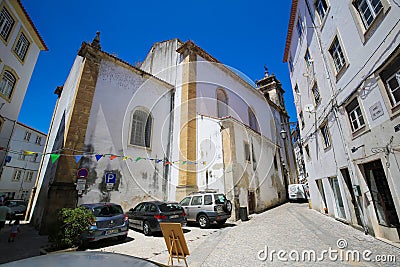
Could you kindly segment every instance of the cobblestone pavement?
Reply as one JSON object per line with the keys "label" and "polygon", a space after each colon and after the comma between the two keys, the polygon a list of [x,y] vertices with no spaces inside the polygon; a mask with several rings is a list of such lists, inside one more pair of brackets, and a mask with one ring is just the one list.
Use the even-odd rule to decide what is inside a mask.
{"label": "cobblestone pavement", "polygon": [[[185,236],[191,255],[186,258],[190,266],[294,266],[398,266],[400,259],[400,249],[396,246],[377,239],[336,220],[308,208],[308,204],[288,203],[260,214],[251,215],[248,222],[239,222],[221,227],[215,226],[210,229],[200,229],[196,226],[185,227]],[[144,258],[164,264],[168,263],[168,253],[162,236],[146,237],[140,232],[130,230],[129,238],[125,243],[88,249],[121,253]],[[396,262],[377,262],[374,257],[378,255],[383,255],[382,259],[388,255],[394,255]],[[277,251],[282,250],[288,253],[280,255],[288,261],[280,261],[276,252],[271,259],[270,254],[273,250]],[[303,251],[316,251],[315,260],[309,261],[308,255],[313,259],[311,254],[304,254],[306,259],[302,261]],[[366,251],[365,257],[371,259],[370,263],[364,260],[362,253],[366,250],[370,250],[371,254]],[[360,259],[358,262],[356,255],[351,252],[360,252]],[[323,261],[317,261],[321,254],[325,256]],[[343,249],[339,249],[337,242],[342,239],[339,245]],[[266,260],[264,251],[269,252]],[[299,261],[291,260],[297,258],[298,254]],[[182,262],[177,266],[184,266]],[[331,247],[331,255],[328,254]],[[323,250],[329,251],[323,254]]]}
{"label": "cobblestone pavement", "polygon": [[[307,204],[288,203],[262,213],[250,215],[250,221],[227,224],[222,227],[214,225],[209,229],[201,229],[196,225],[190,225],[184,228],[185,236],[191,255],[187,257],[189,266],[399,266],[400,256],[400,247],[379,240],[334,219],[309,209]],[[164,264],[168,263],[168,253],[163,237],[159,235],[147,237],[138,231],[130,230],[128,239],[123,242],[112,239],[91,244],[86,251],[99,251],[119,253],[147,259]],[[29,225],[22,225],[22,230],[14,243],[7,243],[9,231],[8,226],[0,232],[0,263],[3,263],[39,255],[39,248],[47,243],[47,236],[39,236],[35,230]],[[331,258],[339,257],[335,260],[330,260],[328,253],[323,254],[325,260],[321,261],[316,260],[309,261],[311,251],[315,251],[315,258],[321,257],[323,250],[329,251],[331,247]],[[387,256],[393,254],[396,258],[396,262],[378,262],[374,260],[377,255]],[[364,261],[362,253],[366,250],[370,250],[371,254],[364,255],[372,261]],[[287,253],[279,255],[288,261],[278,260],[278,253],[279,249]],[[354,256],[348,252],[360,252],[360,261]],[[174,266],[184,266],[183,261],[179,263],[174,259]],[[337,242],[339,239],[343,239],[339,244],[343,249],[339,250]],[[297,254],[300,260],[295,262]],[[304,254],[306,260],[301,260]],[[337,250],[336,254],[333,250]]]}

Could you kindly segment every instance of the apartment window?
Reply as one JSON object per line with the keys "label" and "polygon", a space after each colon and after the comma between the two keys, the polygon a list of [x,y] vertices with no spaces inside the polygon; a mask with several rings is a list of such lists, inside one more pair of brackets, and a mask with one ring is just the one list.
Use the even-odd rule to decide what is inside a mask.
{"label": "apartment window", "polygon": [[12,181],[20,181],[20,180],[22,176],[22,170],[18,169],[16,169],[13,177]]}
{"label": "apartment window", "polygon": [[307,68],[310,68],[308,67],[312,64],[312,60],[308,49],[307,49],[304,57]]}
{"label": "apartment window", "polygon": [[35,145],[36,144],[40,145],[41,143],[42,137],[38,136],[37,136],[35,141]]}
{"label": "apartment window", "polygon": [[14,48],[14,51],[17,56],[23,61],[24,61],[26,54],[30,45],[30,43],[25,35],[21,32],[19,36],[18,40]]}
{"label": "apartment window", "polygon": [[325,18],[327,12],[328,6],[326,1],[324,0],[317,0],[315,3],[315,7],[319,16],[321,21]]}
{"label": "apartment window", "polygon": [[11,31],[14,25],[15,21],[11,15],[5,7],[3,7],[0,14],[0,36],[5,40],[3,41],[7,41]]}
{"label": "apartment window", "polygon": [[400,68],[397,72],[387,79],[386,84],[389,94],[391,102],[393,106],[399,104],[400,100]]}
{"label": "apartment window", "polygon": [[296,22],[296,27],[299,38],[301,38],[303,34],[304,31],[303,22],[300,15],[299,17],[298,15],[297,24]]}
{"label": "apartment window", "polygon": [[0,85],[0,93],[4,95],[6,98],[10,99],[15,86],[17,80],[16,78],[10,71],[6,70],[3,73],[3,74]]}
{"label": "apartment window", "polygon": [[132,117],[132,124],[131,129],[130,144],[145,147],[150,147],[151,134],[152,128],[152,119],[151,114],[143,110],[135,110]]}
{"label": "apartment window", "polygon": [[25,181],[28,182],[32,182],[34,172],[32,171],[27,171],[26,174]]}
{"label": "apartment window", "polygon": [[250,128],[253,129],[253,130],[258,132],[258,126],[256,117],[253,111],[250,107],[248,107],[248,111],[249,123]]}
{"label": "apartment window", "polygon": [[296,84],[294,89],[295,93],[299,94],[299,89],[297,84]]}
{"label": "apartment window", "polygon": [[304,118],[303,113],[301,110],[299,114],[301,125],[302,130],[305,126]]}
{"label": "apartment window", "polygon": [[226,92],[222,89],[218,89],[217,92],[217,106],[218,118],[220,118],[228,116],[228,98]]}
{"label": "apartment window", "polygon": [[346,106],[346,109],[350,123],[352,131],[354,132],[365,126],[365,123],[361,109],[357,98],[356,98],[350,102],[351,103]]}
{"label": "apartment window", "polygon": [[37,162],[38,154],[36,153],[32,155],[31,156],[31,162]]}
{"label": "apartment window", "polygon": [[380,0],[359,0],[354,2],[354,4],[361,18],[365,28],[368,29],[379,13],[383,8],[383,6]]}
{"label": "apartment window", "polygon": [[250,148],[248,143],[245,143],[244,146],[245,160],[249,162],[251,161],[250,156]]}
{"label": "apartment window", "polygon": [[293,66],[294,68],[293,63],[293,59],[290,53],[289,58],[289,68],[290,72],[293,72]]}
{"label": "apartment window", "polygon": [[30,141],[31,136],[31,132],[27,131],[25,133],[24,140],[26,141]]}
{"label": "apartment window", "polygon": [[25,160],[25,151],[23,150],[21,150],[19,154],[19,159],[21,160]]}
{"label": "apartment window", "polygon": [[317,84],[315,83],[313,87],[312,88],[312,92],[314,100],[315,105],[318,106],[321,101],[320,92]]}
{"label": "apartment window", "polygon": [[323,138],[324,147],[327,148],[331,146],[330,132],[329,131],[328,123],[327,122],[320,126],[320,130]]}
{"label": "apartment window", "polygon": [[346,63],[343,51],[340,45],[338,37],[336,36],[333,41],[329,49],[329,52],[331,56],[337,73],[344,67]]}
{"label": "apartment window", "polygon": [[310,160],[311,158],[310,154],[309,145],[308,144],[304,146],[304,150],[306,153],[307,160]]}

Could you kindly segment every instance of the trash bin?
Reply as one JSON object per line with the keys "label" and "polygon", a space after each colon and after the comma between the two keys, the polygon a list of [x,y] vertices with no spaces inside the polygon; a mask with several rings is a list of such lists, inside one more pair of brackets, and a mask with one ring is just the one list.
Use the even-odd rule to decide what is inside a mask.
{"label": "trash bin", "polygon": [[239,210],[239,216],[242,222],[243,221],[247,221],[249,220],[247,211],[247,207],[240,207]]}

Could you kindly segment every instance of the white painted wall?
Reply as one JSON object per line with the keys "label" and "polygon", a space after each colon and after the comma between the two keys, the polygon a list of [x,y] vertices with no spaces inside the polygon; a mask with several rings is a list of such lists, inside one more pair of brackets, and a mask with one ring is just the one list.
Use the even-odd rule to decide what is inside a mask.
{"label": "white painted wall", "polygon": [[[5,164],[0,181],[0,193],[15,193],[14,199],[23,199],[28,200],[33,187],[35,184],[41,158],[46,139],[46,135],[23,124],[17,123],[13,134],[11,138],[10,147],[10,151],[6,154],[12,158],[10,162]],[[21,151],[28,151],[40,153],[34,162],[34,155],[25,156],[25,160],[19,158]],[[22,178],[17,181],[13,180],[16,170],[22,170]],[[30,132],[31,136],[29,141],[25,140],[24,139],[26,132]],[[33,174],[31,181],[26,180],[28,172],[32,172]],[[40,144],[35,143],[37,136],[41,137],[41,141]],[[23,196],[23,191],[29,192]]]}
{"label": "white painted wall", "polygon": [[[365,35],[359,32],[362,25],[356,12],[351,12],[354,8],[351,3],[343,3],[339,1],[328,1],[330,6],[326,19],[322,25],[317,14],[309,15],[304,1],[299,1],[296,18],[300,14],[304,21],[305,33],[301,41],[294,26],[289,53],[293,56],[294,69],[291,75],[292,89],[297,84],[301,94],[294,93],[297,112],[303,111],[306,126],[300,131],[304,144],[309,144],[311,156],[311,160],[305,159],[309,180],[310,190],[313,207],[318,210],[322,210],[321,199],[317,189],[315,180],[334,176],[338,176],[342,196],[348,196],[344,200],[347,221],[356,223],[352,210],[348,191],[339,170],[345,167],[349,168],[353,184],[360,184],[364,193],[368,191],[364,178],[357,165],[381,158],[383,165],[388,164],[386,175],[396,207],[398,215],[400,216],[400,201],[399,197],[400,185],[394,174],[399,172],[394,153],[385,159],[384,153],[373,153],[373,147],[385,147],[393,136],[393,144],[400,144],[400,138],[393,128],[400,123],[399,117],[392,114],[391,108],[386,99],[385,90],[378,77],[374,72],[380,67],[399,46],[398,35],[400,31],[400,7],[392,1],[382,1],[383,5],[390,5],[376,29],[369,32]],[[341,104],[354,94],[358,95],[358,99],[368,131],[356,137],[352,134],[346,111]],[[346,69],[341,76],[336,77],[329,53],[329,49],[335,35],[338,35],[348,64]],[[315,134],[311,134],[315,128],[320,126],[326,117],[329,122],[329,127],[333,146],[329,149],[323,149],[321,136],[319,131]],[[311,91],[314,79],[318,82],[322,100],[315,113],[307,113],[304,109],[304,105],[313,103]],[[336,211],[333,206],[334,200],[329,183],[325,183],[329,214],[337,217]],[[371,115],[370,108],[377,103],[381,105],[383,114],[374,120]],[[307,70],[304,58],[307,46],[313,60],[312,68]],[[373,210],[366,213],[371,227],[377,231],[378,227],[374,221],[375,213]],[[340,106],[336,114],[330,113],[332,98]],[[351,148],[364,145],[355,152],[351,153]],[[316,27],[312,27],[311,17],[315,18]],[[365,36],[369,36],[366,42]]]}
{"label": "white painted wall", "polygon": [[[1,129],[0,134],[0,147],[7,147],[14,128],[15,123],[18,117],[27,88],[35,65],[39,55],[40,50],[38,46],[33,40],[33,39],[26,27],[11,4],[9,0],[1,0],[0,5],[5,4],[8,11],[11,12],[16,20],[15,25],[6,43],[0,38],[0,74],[2,73],[5,66],[6,66],[14,70],[18,76],[18,81],[13,91],[12,96],[10,101],[0,96],[0,114],[4,119],[4,124]],[[22,28],[31,42],[30,46],[23,64],[18,60],[16,56],[12,51],[14,45],[16,41],[21,28]],[[5,153],[4,151],[0,151],[0,164],[4,162]]]}

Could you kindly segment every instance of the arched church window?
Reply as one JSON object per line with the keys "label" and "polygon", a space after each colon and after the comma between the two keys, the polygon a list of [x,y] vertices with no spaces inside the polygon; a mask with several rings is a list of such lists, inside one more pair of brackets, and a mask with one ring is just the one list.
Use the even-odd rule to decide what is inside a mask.
{"label": "arched church window", "polygon": [[218,118],[220,118],[228,116],[228,98],[226,93],[224,89],[219,88],[217,91],[217,114]]}
{"label": "arched church window", "polygon": [[150,148],[151,141],[152,123],[152,117],[150,113],[142,109],[136,109],[133,113],[132,118],[131,131],[130,140],[130,144],[133,145],[145,147]]}
{"label": "arched church window", "polygon": [[249,125],[249,127],[254,130],[258,132],[258,125],[256,117],[253,111],[249,106],[248,108]]}

